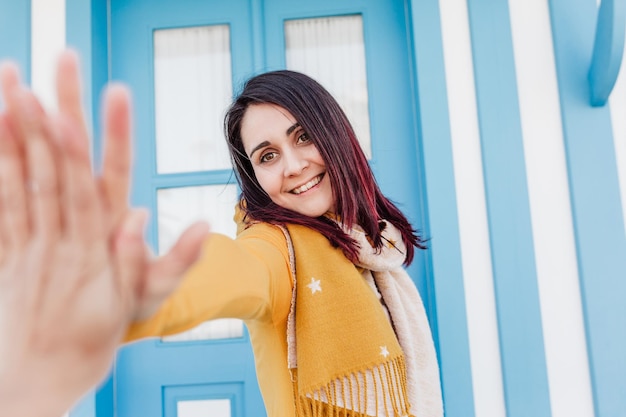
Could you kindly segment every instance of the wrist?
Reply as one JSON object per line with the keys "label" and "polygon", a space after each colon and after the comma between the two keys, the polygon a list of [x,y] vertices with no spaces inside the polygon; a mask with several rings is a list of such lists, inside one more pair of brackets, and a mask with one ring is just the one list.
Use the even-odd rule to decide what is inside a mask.
{"label": "wrist", "polygon": [[66,413],[72,405],[75,397],[64,388],[60,378],[53,378],[53,381],[45,381],[45,375],[41,374],[28,376],[25,372],[0,374],[0,416],[41,417],[59,417]]}

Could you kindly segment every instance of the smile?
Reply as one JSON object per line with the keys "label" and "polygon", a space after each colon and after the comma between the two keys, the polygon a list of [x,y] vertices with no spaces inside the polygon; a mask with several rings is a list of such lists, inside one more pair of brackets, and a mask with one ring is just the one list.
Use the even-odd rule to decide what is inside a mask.
{"label": "smile", "polygon": [[298,195],[307,191],[315,186],[320,183],[324,175],[325,174],[320,174],[312,179],[308,182],[290,191],[292,193]]}

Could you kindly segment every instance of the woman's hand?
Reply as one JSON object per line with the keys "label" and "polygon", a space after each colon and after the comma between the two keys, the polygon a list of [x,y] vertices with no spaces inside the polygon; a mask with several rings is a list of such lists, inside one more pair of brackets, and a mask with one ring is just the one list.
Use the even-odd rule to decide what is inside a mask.
{"label": "woman's hand", "polygon": [[147,266],[142,234],[146,213],[142,211],[126,212],[116,237],[111,239],[107,213],[97,185],[92,176],[88,149],[76,124],[67,118],[48,119],[33,95],[18,84],[16,69],[6,65],[0,72],[8,112],[0,117],[0,415],[39,416],[58,416],[67,410],[78,397],[106,376],[120,340],[136,308],[136,290]]}
{"label": "woman's hand", "polygon": [[119,85],[108,88],[104,100],[104,133],[105,149],[101,177],[95,178],[90,165],[88,133],[81,108],[78,66],[75,54],[66,51],[60,58],[57,75],[57,87],[60,115],[53,117],[46,115],[32,93],[20,84],[16,67],[6,64],[0,71],[0,80],[7,113],[0,114],[0,415],[39,416],[59,416],[82,394],[105,376],[126,328],[132,319],[153,310],[175,289],[183,274],[198,257],[208,230],[206,224],[196,224],[188,229],[169,253],[161,258],[151,261],[143,239],[143,227],[146,220],[146,211],[131,211],[128,205],[131,166],[130,99],[128,91]]}
{"label": "woman's hand", "polygon": [[[119,85],[108,88],[105,94],[103,104],[103,154],[102,173],[98,179],[99,185],[112,230],[116,228],[121,218],[129,211],[129,191],[131,183],[132,157],[132,136],[130,94]],[[145,273],[138,286],[136,310],[134,316],[136,320],[146,319],[152,315],[169,295],[177,288],[187,270],[200,255],[202,244],[207,237],[210,228],[203,222],[197,222],[186,229],[168,253],[160,257],[148,260]],[[61,54],[56,81],[57,85],[59,111],[79,127],[81,137],[86,144],[88,140],[88,131],[82,107],[80,81],[77,56],[71,50]]]}

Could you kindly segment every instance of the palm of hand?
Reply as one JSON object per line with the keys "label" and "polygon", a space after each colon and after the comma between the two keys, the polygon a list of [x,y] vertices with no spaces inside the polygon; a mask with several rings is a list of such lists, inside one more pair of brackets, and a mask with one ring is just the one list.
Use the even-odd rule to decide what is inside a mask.
{"label": "palm of hand", "polygon": [[[206,224],[196,224],[187,230],[167,255],[150,262],[142,234],[146,211],[129,209],[127,200],[130,181],[130,102],[128,92],[119,85],[108,89],[104,102],[105,146],[102,177],[94,178],[90,163],[88,135],[81,107],[77,58],[67,52],[60,60],[57,78],[57,90],[61,115],[56,118],[47,116],[33,95],[20,86],[16,69],[3,68],[0,72],[3,93],[8,112],[0,115],[0,415],[53,415],[63,413],[72,402],[105,375],[125,330],[131,320],[153,312],[176,287],[184,272],[197,258],[208,231]],[[31,398],[37,397],[43,408],[34,407]]]}
{"label": "palm of hand", "polygon": [[[94,385],[105,376],[112,356],[122,336],[132,305],[132,289],[117,280],[105,240],[87,247],[67,239],[62,239],[51,247],[37,240],[30,242],[26,250],[6,254],[0,268],[0,305],[4,309],[0,313],[0,333],[10,335],[13,343],[1,345],[6,346],[0,354],[3,368],[16,368],[19,373],[31,374],[26,369],[30,368],[39,373],[44,373],[53,359],[55,371],[76,368],[76,363],[88,362],[90,366],[82,372],[67,373],[66,388],[68,392],[83,391],[85,386]],[[48,387],[38,387],[45,392]]]}

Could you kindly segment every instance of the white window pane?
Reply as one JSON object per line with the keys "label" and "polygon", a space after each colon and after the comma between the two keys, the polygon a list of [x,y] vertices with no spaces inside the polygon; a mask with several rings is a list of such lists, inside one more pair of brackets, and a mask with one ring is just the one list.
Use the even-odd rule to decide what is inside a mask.
{"label": "white window pane", "polygon": [[285,22],[286,58],[287,68],[307,74],[322,84],[335,98],[346,113],[355,130],[364,151],[369,159],[371,155],[370,125],[368,107],[368,97],[362,17],[361,15],[291,20]]}
{"label": "white window pane", "polygon": [[231,407],[229,399],[218,399],[214,400],[177,401],[177,417],[231,417]]}
{"label": "white window pane", "polygon": [[236,225],[233,220],[234,212],[238,200],[236,185],[225,185],[193,186],[187,187],[158,189],[157,194],[158,218],[158,245],[160,254],[166,253],[183,231],[195,221],[204,220],[209,223],[213,232],[221,233],[234,238],[236,234]]}
{"label": "white window pane", "polygon": [[232,99],[232,86],[229,29],[227,25],[210,26],[160,30],[154,31],[154,69],[155,119],[157,166],[158,173],[172,173],[198,171],[231,168],[227,147],[223,133],[223,116]]}
{"label": "white window pane", "polygon": [[[180,235],[184,229],[197,220],[205,220],[210,224],[212,232],[221,233],[234,238],[236,234],[236,225],[233,220],[234,210],[238,200],[237,189],[235,185],[211,185],[162,189],[157,190],[159,250],[160,254],[166,253]],[[243,336],[243,321],[235,319],[222,319],[206,322],[184,333],[163,338],[164,342],[172,342],[230,338],[238,338]]]}
{"label": "white window pane", "polygon": [[217,319],[215,320],[207,321],[192,329],[179,334],[164,337],[160,340],[164,342],[183,342],[232,338],[239,338],[243,337],[243,322],[238,319]]}

